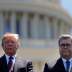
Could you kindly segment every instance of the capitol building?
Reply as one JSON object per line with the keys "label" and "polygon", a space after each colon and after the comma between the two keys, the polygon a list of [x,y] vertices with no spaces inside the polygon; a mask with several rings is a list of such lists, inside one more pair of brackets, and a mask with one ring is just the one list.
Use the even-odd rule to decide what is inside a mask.
{"label": "capitol building", "polygon": [[35,72],[42,72],[44,67],[45,62],[47,61],[51,61],[51,59],[55,59],[59,56],[58,53],[58,46],[57,42],[58,38],[61,34],[71,34],[72,30],[72,19],[71,17],[67,12],[61,5],[61,0],[0,0],[0,38],[2,38],[3,34],[7,32],[10,32],[19,34],[21,42],[21,49],[17,52],[19,52],[18,55],[27,59],[29,59],[33,60],[34,68]]}

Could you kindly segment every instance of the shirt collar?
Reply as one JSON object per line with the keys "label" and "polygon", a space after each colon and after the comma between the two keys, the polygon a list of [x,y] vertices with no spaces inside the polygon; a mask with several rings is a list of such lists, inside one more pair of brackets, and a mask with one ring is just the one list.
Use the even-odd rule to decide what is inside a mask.
{"label": "shirt collar", "polygon": [[[7,62],[8,65],[9,59],[10,56],[6,54],[5,54]],[[15,61],[16,57],[16,55],[12,56],[14,61]]]}
{"label": "shirt collar", "polygon": [[[62,58],[63,62],[66,62],[66,59],[64,58]],[[70,58],[69,61],[72,62],[72,58]]]}

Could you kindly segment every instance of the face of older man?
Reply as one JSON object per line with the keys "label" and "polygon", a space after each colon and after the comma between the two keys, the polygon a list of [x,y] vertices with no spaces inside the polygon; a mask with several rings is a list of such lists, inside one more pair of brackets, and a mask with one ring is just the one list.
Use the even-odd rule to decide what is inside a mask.
{"label": "face of older man", "polygon": [[17,39],[12,36],[10,36],[6,37],[3,41],[3,49],[6,54],[10,56],[11,56],[15,55],[18,47],[19,47],[19,43],[18,43]]}
{"label": "face of older man", "polygon": [[60,41],[59,48],[60,56],[66,59],[70,59],[72,56],[72,40],[69,38],[65,39],[61,39]]}

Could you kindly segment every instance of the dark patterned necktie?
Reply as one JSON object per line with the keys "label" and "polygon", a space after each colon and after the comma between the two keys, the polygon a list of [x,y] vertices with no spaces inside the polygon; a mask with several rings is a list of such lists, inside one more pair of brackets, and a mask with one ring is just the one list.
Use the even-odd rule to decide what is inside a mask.
{"label": "dark patterned necktie", "polygon": [[8,68],[8,72],[10,70],[13,63],[13,61],[12,63],[13,57],[11,56],[9,57]]}
{"label": "dark patterned necktie", "polygon": [[68,59],[66,62],[66,72],[69,72],[70,62]]}

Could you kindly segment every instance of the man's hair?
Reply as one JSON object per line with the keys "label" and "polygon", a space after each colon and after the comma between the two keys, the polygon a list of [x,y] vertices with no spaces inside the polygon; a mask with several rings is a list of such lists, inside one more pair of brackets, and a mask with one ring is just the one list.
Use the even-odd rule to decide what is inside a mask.
{"label": "man's hair", "polygon": [[71,39],[72,41],[72,36],[69,34],[61,34],[63,35],[59,36],[58,44],[60,45],[60,41],[63,39]]}
{"label": "man's hair", "polygon": [[19,40],[19,35],[18,34],[10,33],[6,33],[3,35],[2,42],[2,47],[3,45],[3,41],[8,37],[13,37],[17,40]]}

